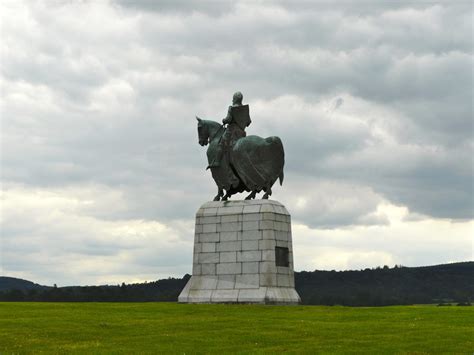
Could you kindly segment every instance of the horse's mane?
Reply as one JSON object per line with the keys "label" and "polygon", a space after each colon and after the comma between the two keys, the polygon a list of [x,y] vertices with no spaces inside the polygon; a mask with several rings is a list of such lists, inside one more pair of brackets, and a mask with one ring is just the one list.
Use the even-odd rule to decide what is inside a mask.
{"label": "horse's mane", "polygon": [[222,126],[221,124],[215,121],[209,120],[204,120],[202,121],[206,123],[205,124],[209,125],[214,128],[218,129],[219,128]]}

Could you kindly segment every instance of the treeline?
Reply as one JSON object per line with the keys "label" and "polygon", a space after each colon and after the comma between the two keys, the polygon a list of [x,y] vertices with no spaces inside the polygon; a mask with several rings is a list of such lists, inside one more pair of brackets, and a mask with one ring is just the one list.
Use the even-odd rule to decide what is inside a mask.
{"label": "treeline", "polygon": [[[301,297],[303,304],[322,305],[371,306],[444,303],[459,303],[468,304],[474,300],[474,262],[466,262],[434,266],[413,268],[397,266],[393,268],[382,267],[357,271],[331,271],[295,272],[296,289]],[[35,284],[28,281],[4,277],[0,277],[0,301],[36,301],[121,302],[177,301],[177,297],[191,276],[186,275],[181,279],[171,278],[147,283],[110,286],[58,287],[48,287]],[[16,286],[13,288],[4,287],[6,284]],[[25,287],[21,287],[23,281]]]}
{"label": "treeline", "polygon": [[35,288],[22,289],[16,288],[0,291],[0,301],[26,301],[49,302],[145,302],[168,301],[176,301],[180,292],[185,285],[190,276],[187,275],[181,279],[171,278],[151,282],[136,284],[125,284],[113,286],[107,285],[97,286],[48,287],[42,286]]}
{"label": "treeline", "polygon": [[296,288],[304,304],[364,306],[405,305],[411,304],[454,303],[469,303],[474,301],[474,262],[465,262],[425,267],[407,267],[397,266],[393,268],[386,267],[356,271],[345,271],[339,272],[331,271],[300,272],[295,274],[295,280]]}

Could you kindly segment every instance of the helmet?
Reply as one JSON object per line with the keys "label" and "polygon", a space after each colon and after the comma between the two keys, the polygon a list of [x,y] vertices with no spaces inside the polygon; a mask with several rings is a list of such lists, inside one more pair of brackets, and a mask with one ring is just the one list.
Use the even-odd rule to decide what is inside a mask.
{"label": "helmet", "polygon": [[243,96],[241,92],[239,91],[237,92],[235,92],[233,96],[233,102],[236,103],[242,104]]}

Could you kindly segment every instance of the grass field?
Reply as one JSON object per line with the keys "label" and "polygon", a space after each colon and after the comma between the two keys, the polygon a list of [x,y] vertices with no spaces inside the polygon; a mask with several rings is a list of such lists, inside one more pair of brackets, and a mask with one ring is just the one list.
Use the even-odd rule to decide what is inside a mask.
{"label": "grass field", "polygon": [[390,307],[362,308],[313,306],[200,305],[184,305],[172,303],[0,303],[0,354],[25,353],[175,353],[268,353],[285,352],[308,353],[368,353],[379,354],[402,353],[461,353],[472,354],[474,349],[474,307],[396,306]]}

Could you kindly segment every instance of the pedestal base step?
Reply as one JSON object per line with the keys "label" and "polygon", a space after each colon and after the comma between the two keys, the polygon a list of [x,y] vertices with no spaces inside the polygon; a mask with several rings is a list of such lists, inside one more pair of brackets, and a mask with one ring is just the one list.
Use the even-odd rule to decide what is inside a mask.
{"label": "pedestal base step", "polygon": [[[185,287],[178,299],[178,303],[240,303],[263,304],[292,305],[296,305],[300,303],[300,298],[294,288],[288,287],[261,287],[253,289],[221,289],[209,290],[205,289],[193,290]],[[192,284],[191,281],[188,285]]]}

